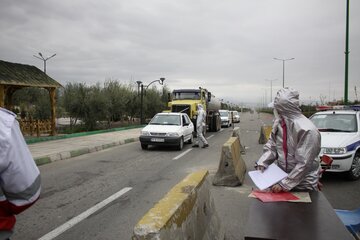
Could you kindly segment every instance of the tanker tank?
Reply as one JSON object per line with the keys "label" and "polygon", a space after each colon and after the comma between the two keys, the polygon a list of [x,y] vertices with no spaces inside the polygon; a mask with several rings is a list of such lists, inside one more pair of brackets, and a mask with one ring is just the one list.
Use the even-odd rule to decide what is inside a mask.
{"label": "tanker tank", "polygon": [[208,104],[208,110],[211,111],[217,111],[221,109],[221,103],[219,99],[218,99],[213,95],[212,95],[209,103]]}

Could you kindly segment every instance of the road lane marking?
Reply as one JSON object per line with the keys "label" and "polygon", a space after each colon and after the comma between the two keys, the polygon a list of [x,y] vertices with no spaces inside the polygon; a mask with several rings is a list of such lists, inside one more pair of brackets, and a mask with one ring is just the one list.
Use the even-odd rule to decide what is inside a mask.
{"label": "road lane marking", "polygon": [[94,213],[104,207],[132,189],[131,187],[126,187],[99,203],[77,216],[73,218],[67,222],[50,232],[38,239],[41,240],[50,240],[55,238],[61,234],[74,226]]}
{"label": "road lane marking", "polygon": [[210,136],[205,139],[209,139],[213,137],[215,135],[210,135]]}
{"label": "road lane marking", "polygon": [[180,158],[192,150],[192,148],[189,149],[184,152],[173,158],[173,160],[176,160]]}

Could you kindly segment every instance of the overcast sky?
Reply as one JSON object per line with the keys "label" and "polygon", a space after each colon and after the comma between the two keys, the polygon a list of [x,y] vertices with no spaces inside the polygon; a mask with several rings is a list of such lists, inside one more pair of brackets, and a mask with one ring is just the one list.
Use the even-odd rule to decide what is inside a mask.
{"label": "overcast sky", "polygon": [[[283,81],[283,62],[272,58],[287,59],[296,58],[285,62],[285,85],[299,90],[301,101],[320,101],[320,96],[323,100],[344,98],[346,0],[165,0],[108,0],[104,1],[90,0],[0,0],[0,60],[33,65],[43,70],[43,62],[33,56],[41,52],[46,58],[56,52],[56,56],[47,61],[47,74],[64,85],[69,82],[84,82],[90,85],[110,79],[118,80],[126,84],[140,80],[146,84],[161,77],[166,77],[165,83],[171,89],[205,87],[217,97],[233,103],[252,103],[259,104],[270,101],[270,87],[272,82],[272,97],[281,88]],[[349,100],[356,100],[355,85],[360,99],[360,1],[350,1]]]}

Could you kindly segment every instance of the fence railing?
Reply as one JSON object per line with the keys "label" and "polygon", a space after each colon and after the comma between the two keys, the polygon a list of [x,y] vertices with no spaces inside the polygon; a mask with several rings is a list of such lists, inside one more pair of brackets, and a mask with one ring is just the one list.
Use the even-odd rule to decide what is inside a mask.
{"label": "fence railing", "polygon": [[32,136],[37,135],[35,136],[39,137],[43,134],[51,134],[51,120],[33,120],[29,119],[31,120],[19,120],[20,128],[24,136],[25,135]]}

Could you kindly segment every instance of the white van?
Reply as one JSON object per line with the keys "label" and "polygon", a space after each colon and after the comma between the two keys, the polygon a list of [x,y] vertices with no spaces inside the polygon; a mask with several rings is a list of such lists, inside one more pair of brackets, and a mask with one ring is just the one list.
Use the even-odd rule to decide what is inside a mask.
{"label": "white van", "polygon": [[231,111],[232,117],[232,122],[235,123],[239,123],[240,121],[240,115],[238,111]]}
{"label": "white van", "polygon": [[219,110],[221,121],[221,126],[224,127],[228,127],[232,125],[232,123],[231,114],[229,110]]}

